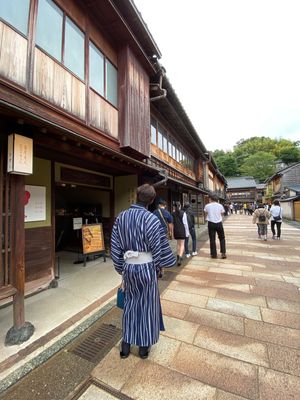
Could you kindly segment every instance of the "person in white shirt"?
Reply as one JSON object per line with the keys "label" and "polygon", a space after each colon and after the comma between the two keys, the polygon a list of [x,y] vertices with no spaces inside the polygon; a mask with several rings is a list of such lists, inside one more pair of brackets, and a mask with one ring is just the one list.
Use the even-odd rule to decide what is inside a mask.
{"label": "person in white shirt", "polygon": [[[282,209],[278,200],[274,200],[273,204],[270,209],[270,212],[272,216],[271,219],[271,229],[273,236],[274,237],[271,238],[276,239],[276,236],[277,236],[277,239],[280,239],[281,234],[282,214]],[[277,234],[278,235],[276,235],[275,228],[276,225]]]}
{"label": "person in white shirt", "polygon": [[220,243],[221,257],[223,259],[227,258],[226,257],[226,250],[225,235],[222,222],[222,218],[225,211],[223,206],[218,203],[218,198],[216,195],[212,195],[210,199],[210,203],[206,204],[204,208],[205,216],[208,223],[208,230],[210,242],[210,250],[211,258],[217,258],[216,239],[216,234],[217,232]]}

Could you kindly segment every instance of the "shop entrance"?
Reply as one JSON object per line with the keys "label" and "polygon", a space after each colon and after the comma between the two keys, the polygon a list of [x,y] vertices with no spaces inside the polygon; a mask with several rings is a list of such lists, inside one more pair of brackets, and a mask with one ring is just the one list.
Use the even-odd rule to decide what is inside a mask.
{"label": "shop entrance", "polygon": [[[81,224],[102,224],[105,247],[109,247],[110,227],[110,191],[78,185],[64,183],[60,183],[55,185],[55,245],[57,268],[57,276],[60,277],[74,272],[83,267],[82,236]],[[94,264],[94,261],[103,262],[103,258],[96,255],[90,255],[87,261]]]}

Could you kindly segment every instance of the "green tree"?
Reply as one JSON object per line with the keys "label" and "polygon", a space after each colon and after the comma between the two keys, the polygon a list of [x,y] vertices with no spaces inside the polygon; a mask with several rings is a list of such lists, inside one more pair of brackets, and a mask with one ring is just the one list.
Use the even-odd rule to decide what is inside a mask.
{"label": "green tree", "polygon": [[288,146],[281,148],[279,152],[278,150],[278,158],[284,162],[284,163],[289,164],[291,163],[300,161],[300,149],[296,147]]}
{"label": "green tree", "polygon": [[275,156],[272,154],[265,151],[260,151],[255,154],[250,155],[245,161],[242,165],[240,169],[243,174],[251,176],[263,183],[264,180],[275,172]]}
{"label": "green tree", "polygon": [[236,160],[232,153],[227,153],[218,157],[216,162],[218,166],[219,169],[224,176],[229,176],[227,177],[239,175],[239,173]]}
{"label": "green tree", "polygon": [[236,158],[237,164],[240,168],[245,162],[249,156],[253,155],[258,152],[263,152],[274,153],[276,146],[276,140],[270,138],[264,137],[252,137],[246,140],[242,139],[234,146],[233,154]]}

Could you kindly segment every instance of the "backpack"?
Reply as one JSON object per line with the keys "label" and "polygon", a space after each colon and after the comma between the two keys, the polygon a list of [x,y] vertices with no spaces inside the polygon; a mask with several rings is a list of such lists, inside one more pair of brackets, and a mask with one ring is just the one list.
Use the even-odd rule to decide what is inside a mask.
{"label": "backpack", "polygon": [[266,216],[262,213],[260,211],[260,215],[258,216],[258,220],[261,224],[262,223],[266,221]]}

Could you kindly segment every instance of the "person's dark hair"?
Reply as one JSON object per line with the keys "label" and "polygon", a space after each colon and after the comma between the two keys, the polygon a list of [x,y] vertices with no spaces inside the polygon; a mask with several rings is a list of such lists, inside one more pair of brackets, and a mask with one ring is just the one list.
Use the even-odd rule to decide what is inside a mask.
{"label": "person's dark hair", "polygon": [[137,202],[147,206],[151,204],[154,200],[156,195],[156,192],[153,186],[149,184],[145,184],[138,187],[136,192],[137,198]]}
{"label": "person's dark hair", "polygon": [[159,199],[157,204],[160,205],[164,205],[165,206],[167,204],[165,200],[161,198]]}
{"label": "person's dark hair", "polygon": [[217,195],[213,194],[210,196],[211,200],[212,200],[217,202],[219,199]]}
{"label": "person's dark hair", "polygon": [[182,208],[187,209],[191,207],[191,204],[188,202],[186,202],[185,204],[184,202],[184,207]]}
{"label": "person's dark hair", "polygon": [[258,203],[257,206],[259,208],[264,208],[264,204],[262,203]]}
{"label": "person's dark hair", "polygon": [[279,206],[279,204],[280,204],[278,200],[275,200],[273,203],[274,205]]}

